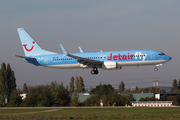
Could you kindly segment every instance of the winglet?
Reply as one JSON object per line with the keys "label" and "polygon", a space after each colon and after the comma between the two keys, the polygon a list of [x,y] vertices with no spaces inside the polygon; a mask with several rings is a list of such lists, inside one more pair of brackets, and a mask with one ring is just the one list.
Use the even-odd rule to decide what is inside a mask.
{"label": "winglet", "polygon": [[81,53],[85,52],[81,49],[82,48],[78,46]]}
{"label": "winglet", "polygon": [[62,50],[63,53],[67,54],[68,53],[64,48],[61,43],[60,46]]}

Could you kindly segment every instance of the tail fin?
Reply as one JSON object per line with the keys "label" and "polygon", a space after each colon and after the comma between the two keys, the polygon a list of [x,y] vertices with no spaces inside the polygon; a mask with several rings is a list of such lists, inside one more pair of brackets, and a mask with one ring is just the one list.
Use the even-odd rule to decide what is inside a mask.
{"label": "tail fin", "polygon": [[19,35],[22,45],[25,55],[26,56],[30,57],[40,55],[55,54],[56,54],[56,53],[44,50],[34,41],[36,40],[33,40],[31,36],[22,28],[18,28],[17,30],[18,30]]}

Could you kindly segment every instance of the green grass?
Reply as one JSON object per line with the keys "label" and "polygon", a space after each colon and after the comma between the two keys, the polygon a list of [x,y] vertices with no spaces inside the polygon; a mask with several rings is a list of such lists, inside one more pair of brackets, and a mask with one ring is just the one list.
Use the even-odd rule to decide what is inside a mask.
{"label": "green grass", "polygon": [[48,110],[50,109],[0,109],[0,115],[4,115],[9,114],[7,115],[12,114],[18,114],[30,112],[35,112]]}
{"label": "green grass", "polygon": [[25,119],[31,119],[36,120],[47,119],[85,119],[93,119],[102,120],[100,119],[111,120],[122,119],[127,120],[131,119],[136,120],[142,119],[149,120],[180,120],[180,108],[178,107],[165,107],[163,108],[74,108],[58,108],[38,109],[34,109],[36,108],[28,109],[0,109],[0,119],[7,119],[11,120],[12,118],[13,120],[20,119],[18,120]]}

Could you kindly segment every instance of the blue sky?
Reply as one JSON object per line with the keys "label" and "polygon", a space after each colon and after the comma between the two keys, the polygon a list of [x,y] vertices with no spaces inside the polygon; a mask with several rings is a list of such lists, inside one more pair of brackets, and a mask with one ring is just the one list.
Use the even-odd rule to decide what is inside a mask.
{"label": "blue sky", "polygon": [[[89,87],[90,86],[94,87],[100,83],[111,84],[116,88],[122,80],[125,84],[127,88],[138,86],[141,87],[146,87],[153,86],[153,77],[159,77],[160,85],[167,86],[168,81],[170,85],[174,78],[175,80],[180,78],[180,28],[180,0],[175,0],[171,1],[167,0],[135,0],[137,1],[131,0],[98,0],[100,1],[93,0],[89,1],[85,0],[55,0],[47,1],[39,0],[37,1],[33,0],[29,1],[19,0],[15,1],[5,0],[0,0],[0,63],[4,62],[10,64],[15,73],[18,87],[22,87],[25,82],[29,85],[50,84],[51,81],[64,82],[64,85],[69,84],[71,76],[82,76],[84,79],[85,86]],[[54,69],[34,66],[30,64],[25,63],[22,59],[14,57],[14,55],[24,55],[17,31],[19,27],[24,28],[44,49],[55,52],[62,53],[59,44],[63,44],[66,49],[70,52],[79,52],[78,46],[81,46],[84,51],[87,52],[103,50],[103,51],[147,49],[161,51],[172,57],[171,61],[162,65],[156,73],[154,70],[154,66],[132,67],[125,67],[121,70],[111,71],[106,71],[100,70],[98,75],[96,76],[90,74],[91,69],[85,70],[80,69],[72,70]]]}

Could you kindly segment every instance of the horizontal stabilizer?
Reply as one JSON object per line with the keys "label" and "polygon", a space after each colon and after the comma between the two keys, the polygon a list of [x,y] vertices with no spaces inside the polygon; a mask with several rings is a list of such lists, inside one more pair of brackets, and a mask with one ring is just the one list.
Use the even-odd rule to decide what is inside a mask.
{"label": "horizontal stabilizer", "polygon": [[14,56],[27,59],[33,60],[37,58],[28,57],[16,55]]}

